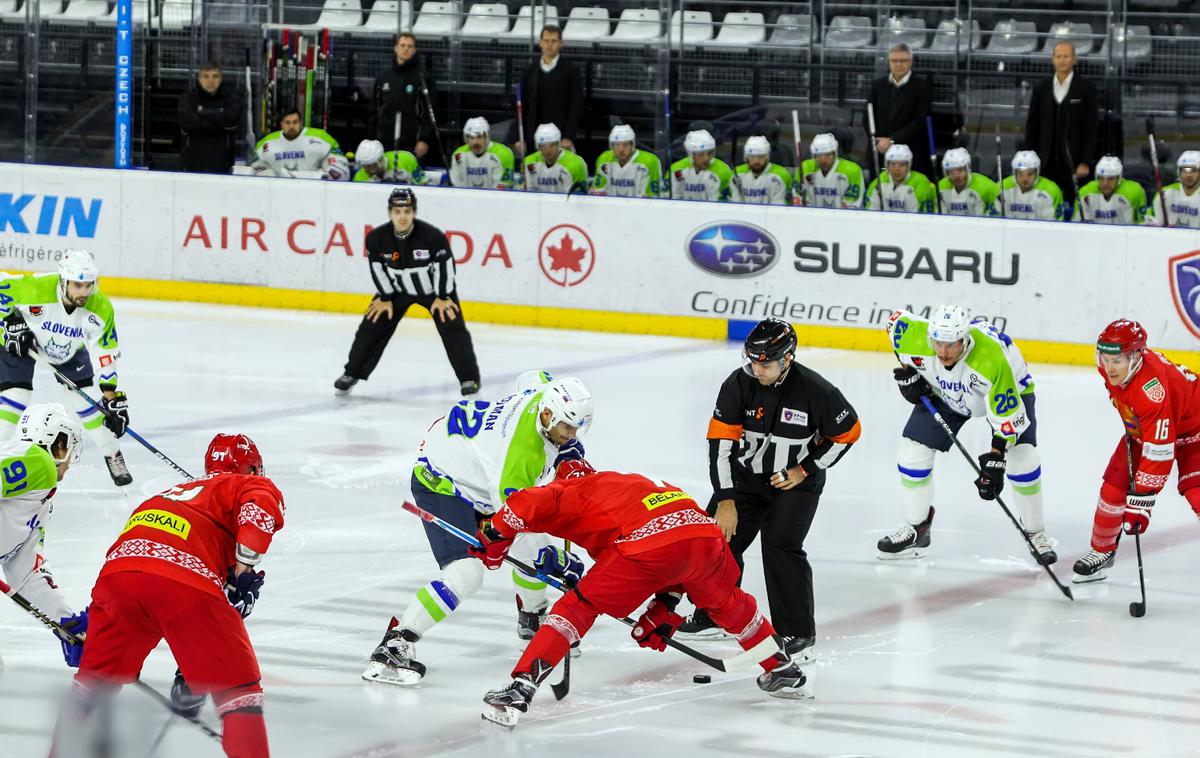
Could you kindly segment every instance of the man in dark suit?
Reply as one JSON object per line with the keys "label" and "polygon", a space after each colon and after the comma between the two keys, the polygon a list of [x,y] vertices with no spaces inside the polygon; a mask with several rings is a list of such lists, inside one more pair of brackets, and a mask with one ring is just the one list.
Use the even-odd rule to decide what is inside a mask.
{"label": "man in dark suit", "polygon": [[[584,96],[583,84],[577,67],[560,55],[562,44],[561,30],[557,25],[547,24],[541,31],[540,40],[541,56],[529,65],[522,77],[524,120],[524,135],[530,140],[539,124],[552,123],[560,127],[562,148],[573,150],[581,119]],[[527,153],[524,145],[518,145],[522,155]]]}
{"label": "man in dark suit", "polygon": [[1036,151],[1042,161],[1042,175],[1059,185],[1068,208],[1074,203],[1076,187],[1087,182],[1096,157],[1099,116],[1097,91],[1093,84],[1074,70],[1076,58],[1073,43],[1063,41],[1053,48],[1054,76],[1038,81],[1034,86],[1028,112],[1025,134],[1025,149]]}
{"label": "man in dark suit", "polygon": [[908,145],[914,154],[911,168],[934,180],[929,156],[926,118],[931,114],[932,100],[930,86],[925,79],[915,77],[912,72],[913,56],[908,44],[896,43],[888,51],[889,75],[875,80],[872,85],[867,102],[873,105],[876,129],[875,147],[881,159],[893,143]]}

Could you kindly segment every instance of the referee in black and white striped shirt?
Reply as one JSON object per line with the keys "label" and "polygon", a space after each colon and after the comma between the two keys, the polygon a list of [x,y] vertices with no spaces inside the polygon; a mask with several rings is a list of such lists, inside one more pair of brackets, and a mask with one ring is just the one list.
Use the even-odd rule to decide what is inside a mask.
{"label": "referee in black and white striped shirt", "polygon": [[416,218],[417,200],[410,187],[398,187],[392,191],[388,201],[390,222],[373,229],[366,238],[369,267],[377,292],[356,332],[343,375],[335,381],[336,394],[346,394],[358,381],[368,379],[378,363],[399,322],[410,306],[418,305],[430,311],[464,396],[477,393],[480,387],[480,375],[470,334],[463,319],[456,288],[455,263],[445,232],[430,224]]}

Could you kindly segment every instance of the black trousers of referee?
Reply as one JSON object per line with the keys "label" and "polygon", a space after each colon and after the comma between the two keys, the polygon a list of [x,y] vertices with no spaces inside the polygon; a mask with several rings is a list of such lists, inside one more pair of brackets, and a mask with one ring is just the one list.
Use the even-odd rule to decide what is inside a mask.
{"label": "black trousers of referee", "polygon": [[[393,302],[393,315],[390,319],[383,315],[373,322],[364,316],[356,332],[344,370],[347,375],[363,380],[367,380],[376,367],[403,316],[411,306],[417,305],[429,310],[435,299],[433,295],[417,297],[400,295]],[[435,315],[432,319],[442,340],[447,356],[460,383],[467,381],[480,382],[480,374],[470,335],[460,306],[457,316],[454,320],[442,321]],[[460,305],[456,294],[450,296],[455,304]]]}
{"label": "black trousers of referee", "polygon": [[[780,635],[804,638],[814,636],[816,631],[814,608],[813,573],[803,544],[814,518],[820,498],[820,489],[798,487],[790,490],[778,490],[767,484],[768,491],[740,487],[734,498],[738,516],[736,532],[728,544],[744,576],[744,553],[758,535],[762,534],[761,549],[771,623]],[[710,502],[709,513],[715,514],[717,500]]]}

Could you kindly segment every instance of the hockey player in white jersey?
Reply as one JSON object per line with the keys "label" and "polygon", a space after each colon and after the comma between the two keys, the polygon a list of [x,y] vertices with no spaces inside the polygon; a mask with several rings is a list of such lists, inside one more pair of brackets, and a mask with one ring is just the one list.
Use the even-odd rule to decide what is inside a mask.
{"label": "hockey player in white jersey", "polygon": [[347,182],[351,177],[349,164],[336,141],[325,130],[303,126],[303,117],[299,109],[292,108],[284,112],[280,120],[280,129],[263,137],[256,146],[256,158],[251,167],[256,174],[272,174],[279,177],[296,178],[310,177]]}
{"label": "hockey player in white jersey", "polygon": [[1122,225],[1143,224],[1146,210],[1146,198],[1144,189],[1136,182],[1123,177],[1123,163],[1115,156],[1107,155],[1097,161],[1095,171],[1096,178],[1081,188],[1077,199],[1073,219],[1090,223]]}
{"label": "hockey player in white jersey", "polygon": [[361,182],[423,185],[427,181],[425,173],[414,154],[406,150],[386,151],[382,142],[367,139],[360,142],[354,157],[359,169],[354,173],[352,181]]}
{"label": "hockey player in white jersey", "polygon": [[913,154],[909,146],[893,143],[885,154],[885,170],[881,177],[875,179],[867,189],[865,204],[868,209],[875,210],[882,209],[891,212],[918,213],[935,213],[936,189],[925,175],[911,169]]}
{"label": "hockey player in white jersey", "polygon": [[[582,458],[582,448],[573,441],[591,426],[593,409],[591,394],[580,380],[566,377],[543,385],[522,375],[528,386],[496,401],[462,400],[432,425],[419,446],[411,481],[412,495],[419,506],[471,534],[481,517],[495,513],[514,492],[552,480],[555,464],[566,457]],[[443,620],[480,589],[484,574],[483,563],[468,554],[468,544],[425,522],[425,532],[442,575],[421,588],[398,618],[393,617],[362,678],[369,681],[398,685],[414,685],[424,677],[426,667],[414,659],[415,645],[434,625]],[[518,605],[518,636],[531,640],[548,605],[544,581],[513,571]],[[547,568],[557,554],[544,535],[530,535],[514,544],[513,554],[540,570]]]}
{"label": "hockey player in white jersey", "polygon": [[996,200],[998,193],[998,187],[991,179],[977,172],[972,172],[972,161],[969,152],[963,147],[949,149],[944,153],[942,164],[944,176],[938,183],[941,203],[941,212],[945,215],[974,216],[999,216],[1000,212]]}
{"label": "hockey player in white jersey", "polygon": [[799,172],[798,185],[794,190],[805,206],[827,208],[861,208],[863,204],[864,186],[862,170],[859,165],[838,155],[839,146],[836,137],[831,133],[823,133],[815,136],[810,145],[811,158],[804,160]]}
{"label": "hockey player in white jersey", "polygon": [[1036,152],[1029,150],[1016,152],[1011,162],[1012,174],[1003,180],[1001,197],[1006,218],[1037,220],[1063,220],[1066,215],[1061,189],[1052,181],[1040,175],[1041,162]]}
{"label": "hockey player in white jersey", "polygon": [[675,199],[719,201],[728,201],[731,196],[732,169],[723,161],[715,157],[716,141],[707,130],[694,130],[685,135],[684,146],[687,156],[671,165],[671,196]]}
{"label": "hockey player in white jersey", "polygon": [[737,167],[733,176],[733,201],[742,203],[774,205],[791,205],[793,176],[785,169],[770,162],[771,146],[765,136],[750,136],[744,146],[744,157],[746,162]]}
{"label": "hockey player in white jersey", "polygon": [[465,144],[456,149],[451,157],[450,176],[451,185],[458,187],[508,190],[512,188],[514,177],[514,157],[510,148],[490,140],[490,123],[484,117],[474,117],[467,120],[463,130]]}
{"label": "hockey player in white jersey", "polygon": [[659,197],[662,190],[661,163],[655,154],[637,149],[635,131],[628,125],[620,124],[613,127],[609,136],[609,149],[601,154],[596,160],[591,193],[597,195],[624,197]]}
{"label": "hockey player in white jersey", "polygon": [[[52,497],[66,472],[78,460],[83,443],[81,425],[74,416],[57,403],[30,404],[19,418],[15,439],[0,443],[0,466],[4,473],[4,483],[0,497],[0,563],[3,567],[7,583],[44,614],[82,637],[87,632],[87,609],[76,614],[56,583],[42,552],[47,524],[53,509]],[[68,666],[78,667],[83,645],[60,640]]]}
{"label": "hockey player in white jersey", "polygon": [[563,148],[561,133],[557,126],[551,123],[538,125],[534,137],[538,150],[525,157],[524,174],[526,191],[569,195],[587,191],[588,179],[586,163],[576,154]]}
{"label": "hockey player in white jersey", "polygon": [[1161,196],[1156,193],[1146,218],[1146,225],[1164,225],[1163,212],[1163,201],[1165,197],[1167,224],[1172,227],[1191,228],[1200,228],[1200,167],[1200,150],[1186,150],[1179,156],[1176,166],[1179,181],[1164,187]]}

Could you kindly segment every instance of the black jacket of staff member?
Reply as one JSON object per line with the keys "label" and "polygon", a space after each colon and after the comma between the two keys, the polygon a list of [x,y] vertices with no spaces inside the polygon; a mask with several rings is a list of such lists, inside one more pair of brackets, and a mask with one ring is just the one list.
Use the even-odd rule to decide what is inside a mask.
{"label": "black jacket of staff member", "polygon": [[392,191],[388,202],[391,221],[372,230],[365,238],[369,267],[377,292],[357,330],[343,374],[334,384],[338,394],[344,394],[360,380],[366,380],[375,369],[401,318],[411,305],[418,305],[430,311],[464,396],[478,392],[480,376],[471,338],[463,319],[456,287],[455,262],[446,234],[436,227],[416,218],[416,197],[410,188],[400,187]]}
{"label": "black jacket of staff member", "polygon": [[[1025,148],[1036,152],[1042,160],[1042,175],[1058,184],[1064,195],[1064,203],[1073,203],[1075,183],[1071,180],[1073,173],[1079,186],[1087,182],[1091,168],[1096,163],[1099,120],[1098,94],[1094,85],[1074,69],[1075,59],[1074,45],[1066,41],[1055,46],[1053,55],[1054,75],[1038,80],[1034,85],[1028,111],[1025,133]],[[1057,80],[1065,82],[1069,76],[1070,81],[1061,104],[1056,97],[1054,85]]]}
{"label": "black jacket of staff member", "polygon": [[759,323],[745,340],[745,366],[731,373],[721,387],[708,431],[710,472],[714,493],[710,508],[730,542],[730,547],[741,567],[743,554],[761,530],[763,563],[772,622],[782,636],[792,638],[788,651],[794,653],[811,644],[815,634],[812,571],[802,544],[812,523],[828,469],[835,464],[860,437],[861,428],[856,412],[839,390],[815,371],[795,361],[796,335],[790,324],[777,319],[767,319]]}
{"label": "black jacket of staff member", "polygon": [[[933,167],[929,159],[929,145],[927,120],[932,108],[932,96],[929,83],[912,71],[912,53],[907,44],[897,43],[888,51],[890,74],[873,81],[868,98],[874,109],[876,138],[881,141],[879,152],[881,161],[891,143],[908,145],[913,154],[912,170],[919,171],[934,181]],[[870,148],[869,121],[864,117],[864,125],[868,127],[868,148]]]}
{"label": "black jacket of staff member", "polygon": [[178,109],[179,123],[182,135],[181,157],[185,171],[203,173],[230,173],[234,163],[239,129],[245,127],[244,95],[228,82],[223,81],[220,67],[215,63],[206,63],[200,69],[196,79],[180,97]]}
{"label": "black jacket of staff member", "polygon": [[[552,123],[559,127],[564,147],[570,148],[577,139],[582,116],[584,89],[578,68],[559,53],[561,46],[561,31],[556,25],[548,24],[542,30],[540,40],[542,54],[529,64],[522,77],[522,89],[525,139],[531,143],[537,126],[546,123]],[[526,149],[527,154],[537,147],[533,146]],[[543,70],[543,66],[551,67],[550,71]]]}
{"label": "black jacket of staff member", "polygon": [[[422,91],[423,82],[429,89],[429,102],[437,102],[432,80],[423,72],[423,61],[416,51],[415,37],[410,33],[397,34],[394,48],[397,59],[390,68],[377,75],[373,88],[368,128],[368,133],[391,150],[397,149],[410,151],[419,159],[423,159],[434,139],[432,123]],[[396,136],[397,115],[400,129],[398,142]]]}

